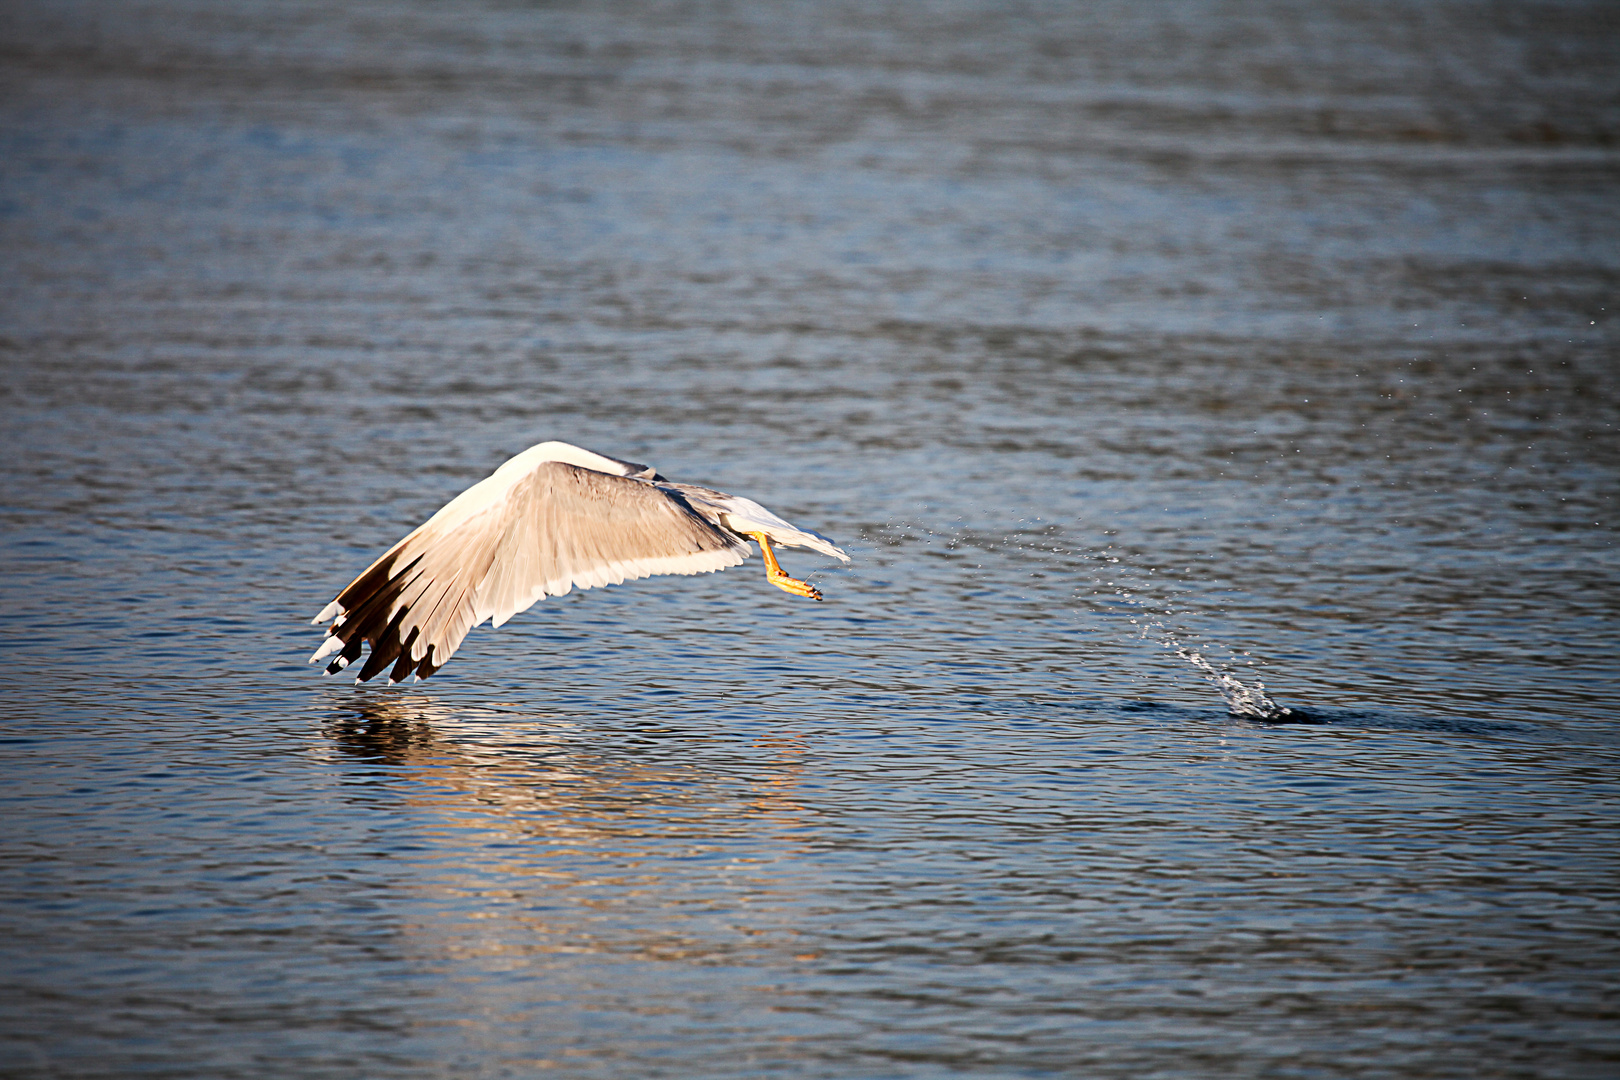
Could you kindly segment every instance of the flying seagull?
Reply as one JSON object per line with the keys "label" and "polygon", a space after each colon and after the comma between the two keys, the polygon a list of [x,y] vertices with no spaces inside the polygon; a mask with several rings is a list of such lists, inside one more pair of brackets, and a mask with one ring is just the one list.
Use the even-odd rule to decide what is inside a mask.
{"label": "flying seagull", "polygon": [[357,678],[363,683],[392,664],[389,681],[429,677],[449,660],[471,629],[489,619],[496,628],[545,597],[654,575],[707,573],[743,563],[752,552],[749,538],[760,544],[768,582],[794,595],[821,600],[818,590],[782,571],[770,545],[806,547],[848,563],[848,555],[819,534],[799,529],[751,500],[702,487],[670,482],[650,467],[604,456],[566,443],[551,440],[525,450],[450,502],[376,560],[311,621],[331,624],[310,663],[333,655],[325,673],[334,674],[360,657],[364,642],[372,649]]}

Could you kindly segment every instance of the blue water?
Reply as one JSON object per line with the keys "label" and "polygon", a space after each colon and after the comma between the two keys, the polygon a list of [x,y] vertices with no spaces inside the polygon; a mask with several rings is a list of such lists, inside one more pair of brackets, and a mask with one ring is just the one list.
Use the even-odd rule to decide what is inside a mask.
{"label": "blue water", "polygon": [[[1620,1067],[1619,323],[1620,29],[1604,4],[620,6],[154,3],[137,6],[19,4],[0,15],[0,427],[9,445],[0,500],[0,1075],[25,1077],[534,1076],[1612,1077]],[[852,567],[789,549],[784,564],[827,594],[818,605],[770,589],[758,564],[548,599],[498,632],[480,628],[430,682],[362,688],[304,665],[322,634],[307,621],[380,551],[516,451],[558,437],[753,499],[848,548]],[[1297,710],[1287,724],[1231,713],[1233,685]]]}

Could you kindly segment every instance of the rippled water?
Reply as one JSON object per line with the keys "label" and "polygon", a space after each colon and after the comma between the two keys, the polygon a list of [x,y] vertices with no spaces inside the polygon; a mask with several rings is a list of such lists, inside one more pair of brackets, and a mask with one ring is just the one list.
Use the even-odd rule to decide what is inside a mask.
{"label": "rippled water", "polygon": [[[1620,1065],[1620,700],[1616,299],[1620,297],[1620,26],[1607,4],[581,5],[158,3],[17,3],[0,12],[0,419],[6,438],[0,722],[0,1074],[8,1076],[1612,1076]],[[847,546],[852,568],[789,550],[785,564],[828,594],[820,606],[769,589],[756,562],[723,574],[575,593],[472,637],[432,681],[388,689],[318,676],[310,617],[379,551],[511,453],[559,437],[751,497]],[[1299,710],[1288,725],[1230,716],[1220,680]]]}

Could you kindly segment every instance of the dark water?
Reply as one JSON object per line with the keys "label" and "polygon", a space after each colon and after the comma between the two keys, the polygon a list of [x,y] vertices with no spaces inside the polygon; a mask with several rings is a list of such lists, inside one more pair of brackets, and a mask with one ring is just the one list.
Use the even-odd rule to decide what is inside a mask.
{"label": "dark water", "polygon": [[[0,728],[0,1074],[7,1076],[1613,1077],[1620,1069],[1620,373],[1620,23],[1611,4],[265,4],[15,4],[0,9],[0,425],[5,437]],[[306,621],[377,552],[508,455],[559,437],[754,498],[851,549],[853,568],[786,553],[829,597],[817,606],[769,589],[757,568],[573,594],[471,638],[446,670],[422,685],[357,688],[303,666],[321,636]],[[1315,722],[1277,725],[1233,716],[1207,674],[1266,691]]]}

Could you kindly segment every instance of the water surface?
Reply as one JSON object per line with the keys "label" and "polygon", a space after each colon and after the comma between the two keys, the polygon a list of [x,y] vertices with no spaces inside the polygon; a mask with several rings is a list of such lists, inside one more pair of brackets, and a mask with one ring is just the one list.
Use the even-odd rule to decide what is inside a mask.
{"label": "water surface", "polygon": [[[1612,1076],[1620,1060],[1620,784],[1617,299],[1620,294],[1620,32],[1603,4],[583,5],[161,3],[15,5],[0,17],[0,419],[5,435],[0,732],[0,1074],[23,1076],[1402,1076]],[[473,636],[432,681],[390,688],[322,678],[302,662],[321,637],[306,621],[383,548],[514,452],[559,437],[753,498],[848,547],[854,566],[785,554],[829,599],[812,605],[768,588],[757,567],[572,594]],[[1309,715],[1306,725],[1238,718],[1190,657]]]}

